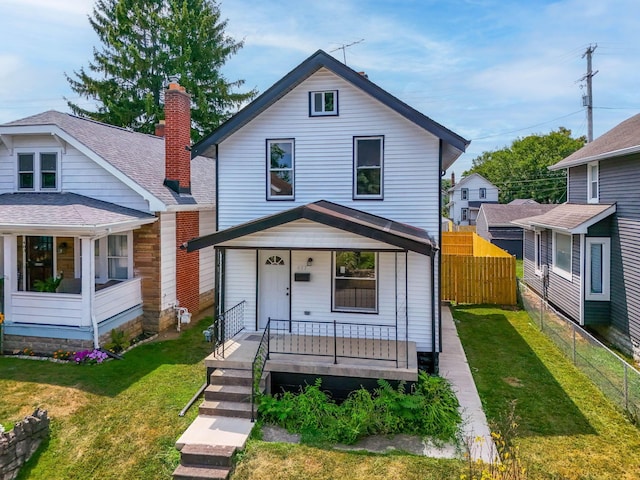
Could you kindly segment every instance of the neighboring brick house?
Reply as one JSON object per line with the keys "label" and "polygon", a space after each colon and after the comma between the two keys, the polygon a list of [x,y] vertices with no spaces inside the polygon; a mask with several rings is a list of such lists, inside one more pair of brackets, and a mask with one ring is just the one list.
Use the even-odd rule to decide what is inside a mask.
{"label": "neighboring brick house", "polygon": [[[190,97],[179,84],[171,83],[165,94],[165,122],[158,125],[156,135],[143,134],[54,111],[50,111],[0,125],[0,265],[4,277],[5,351],[29,347],[44,354],[60,348],[73,349],[96,347],[104,343],[112,329],[123,329],[131,336],[147,331],[155,332],[176,326],[176,304],[196,313],[213,302],[213,249],[190,253],[176,248],[188,239],[215,231],[214,161],[203,157],[190,158]],[[56,277],[62,278],[56,289]]]}
{"label": "neighboring brick house", "polygon": [[476,222],[476,233],[483,238],[513,255],[518,259],[523,259],[523,227],[512,224],[513,220],[545,213],[558,205],[540,204],[533,200],[522,200],[518,199],[506,204],[482,204],[480,208]]}
{"label": "neighboring brick house", "polygon": [[546,214],[521,219],[516,222],[526,228],[524,270],[526,282],[539,293],[545,293],[549,301],[577,323],[596,329],[619,348],[640,360],[640,224],[640,206],[638,188],[640,181],[640,114],[628,119],[550,168],[567,171],[567,203],[556,207]]}
{"label": "neighboring brick house", "polygon": [[455,225],[467,226],[475,224],[481,204],[492,203],[498,203],[499,189],[487,179],[476,172],[461,179],[459,183],[453,185],[448,189],[449,199],[447,206],[449,209],[449,217]]}

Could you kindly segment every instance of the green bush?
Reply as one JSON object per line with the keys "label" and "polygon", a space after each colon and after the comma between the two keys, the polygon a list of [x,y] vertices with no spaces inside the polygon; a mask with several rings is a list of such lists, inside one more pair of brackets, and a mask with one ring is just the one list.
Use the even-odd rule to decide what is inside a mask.
{"label": "green bush", "polygon": [[314,385],[307,385],[297,394],[288,392],[275,396],[261,396],[258,414],[264,422],[280,426],[291,432],[300,433],[304,443],[339,443],[352,444],[366,435],[407,433],[435,439],[444,442],[456,440],[461,419],[458,409],[458,402],[447,381],[443,378],[431,376],[421,372],[417,384],[411,393],[407,393],[402,382],[396,390],[386,380],[378,380],[379,387],[372,394],[364,388],[352,392],[342,404],[338,405],[328,394],[321,390],[321,379],[317,379]]}

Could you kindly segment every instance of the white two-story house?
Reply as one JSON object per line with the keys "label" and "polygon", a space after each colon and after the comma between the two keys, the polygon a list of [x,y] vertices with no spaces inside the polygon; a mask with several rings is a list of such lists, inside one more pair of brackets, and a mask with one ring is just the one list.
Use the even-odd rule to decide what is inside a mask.
{"label": "white two-story house", "polygon": [[190,252],[215,245],[218,317],[238,304],[243,304],[242,327],[250,331],[261,331],[277,322],[287,322],[289,332],[304,328],[304,334],[326,335],[323,325],[330,325],[331,335],[368,338],[379,336],[412,343],[426,369],[436,370],[440,341],[439,279],[440,175],[465,151],[468,141],[407,105],[323,51],[319,50],[193,148],[192,154],[216,159],[217,233],[192,240],[185,246]]}
{"label": "white two-story house", "polygon": [[487,203],[498,203],[499,189],[488,180],[478,173],[474,173],[462,178],[460,182],[448,189],[449,201],[447,205],[449,209],[449,217],[455,225],[463,225],[461,226],[475,225],[481,205]]}

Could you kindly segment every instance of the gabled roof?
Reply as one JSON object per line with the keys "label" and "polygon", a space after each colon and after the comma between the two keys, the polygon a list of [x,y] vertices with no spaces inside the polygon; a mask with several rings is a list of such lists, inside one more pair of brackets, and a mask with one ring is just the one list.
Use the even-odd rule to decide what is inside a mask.
{"label": "gabled roof", "polygon": [[52,134],[71,145],[100,165],[131,188],[138,192],[149,202],[151,210],[162,210],[168,206],[180,206],[194,204],[213,205],[215,200],[215,187],[214,162],[210,159],[198,156],[191,161],[192,195],[179,195],[164,185],[165,171],[164,163],[165,155],[164,138],[141,133],[56,111],[48,111],[42,113],[0,125],[0,136],[44,134]]}
{"label": "gabled roof", "polygon": [[47,232],[54,234],[63,232],[71,234],[88,234],[94,236],[126,230],[145,224],[154,222],[158,219],[153,215],[73,193],[7,193],[0,195],[0,230],[5,229],[13,233],[28,232]]}
{"label": "gabled roof", "polygon": [[443,161],[448,167],[464,151],[470,142],[462,137],[426,116],[400,100],[378,86],[359,73],[340,62],[322,50],[318,50],[252,102],[192,148],[192,155],[205,155],[211,157],[215,156],[214,146],[218,144],[248,123],[254,118],[283,97],[301,83],[321,68],[325,68],[344,79],[425,130],[443,140],[448,147],[443,154]]}
{"label": "gabled roof", "polygon": [[541,228],[561,231],[572,234],[586,234],[589,227],[616,212],[616,204],[607,205],[599,204],[572,204],[566,203],[555,207],[545,214],[514,220],[512,223],[528,229],[534,229]]}
{"label": "gabled roof", "polygon": [[539,202],[538,202],[533,199],[529,198],[530,199],[515,199],[511,201],[508,205],[522,205],[539,204]]}
{"label": "gabled roof", "polygon": [[459,188],[469,181],[470,179],[474,178],[478,178],[482,180],[488,184],[489,185],[497,189],[497,187],[491,182],[481,175],[477,173],[472,173],[472,174],[464,177],[457,183],[453,186],[448,189],[448,193]]}
{"label": "gabled roof", "polygon": [[335,228],[353,233],[404,249],[428,255],[437,248],[428,233],[422,229],[323,200],[301,206],[239,225],[225,230],[190,240],[184,246],[188,252],[215,245],[301,219],[306,219]]}
{"label": "gabled roof", "polygon": [[548,212],[558,206],[557,204],[519,203],[515,204],[512,202],[508,204],[490,204],[486,203],[481,206],[479,214],[484,216],[486,223],[489,228],[494,227],[513,227],[512,221],[528,217],[537,216]]}
{"label": "gabled roof", "polygon": [[550,170],[558,170],[588,163],[594,161],[609,159],[640,152],[640,113],[619,124],[604,134],[554,165],[549,167]]}

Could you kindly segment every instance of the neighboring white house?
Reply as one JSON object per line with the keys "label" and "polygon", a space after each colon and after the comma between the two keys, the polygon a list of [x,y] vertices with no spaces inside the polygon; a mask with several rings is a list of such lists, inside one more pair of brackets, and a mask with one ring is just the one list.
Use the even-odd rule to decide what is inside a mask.
{"label": "neighboring white house", "polygon": [[483,203],[498,203],[498,198],[499,190],[496,186],[479,174],[474,173],[461,179],[461,181],[449,188],[449,203],[446,205],[449,209],[449,217],[455,225],[475,225],[480,207]]}
{"label": "neighboring white house", "polygon": [[[0,125],[0,269],[3,279],[4,351],[27,349],[48,354],[60,348],[71,350],[100,346],[108,340],[110,331],[117,328],[132,336],[144,331],[160,331],[176,324],[176,303],[193,311],[213,303],[213,251],[204,251],[190,256],[176,247],[190,238],[215,231],[213,160],[202,157],[194,159],[184,148],[190,145],[190,98],[178,84],[171,84],[165,95],[166,104],[174,103],[173,114],[167,113],[167,138],[138,133],[60,112],[50,111]],[[174,133],[178,124],[182,127],[179,135]]]}
{"label": "neighboring white house", "polygon": [[386,326],[395,338],[414,342],[425,367],[436,371],[440,336],[438,250],[440,226],[440,173],[451,165],[466,148],[468,141],[407,105],[323,51],[318,51],[192,149],[194,154],[216,158],[216,183],[218,190],[217,233],[188,242],[188,251],[215,245],[219,257],[216,266],[218,314],[244,301],[243,327],[251,331],[263,330],[271,319],[302,321],[319,325],[330,322],[362,329],[368,337],[377,335],[375,327]]}

